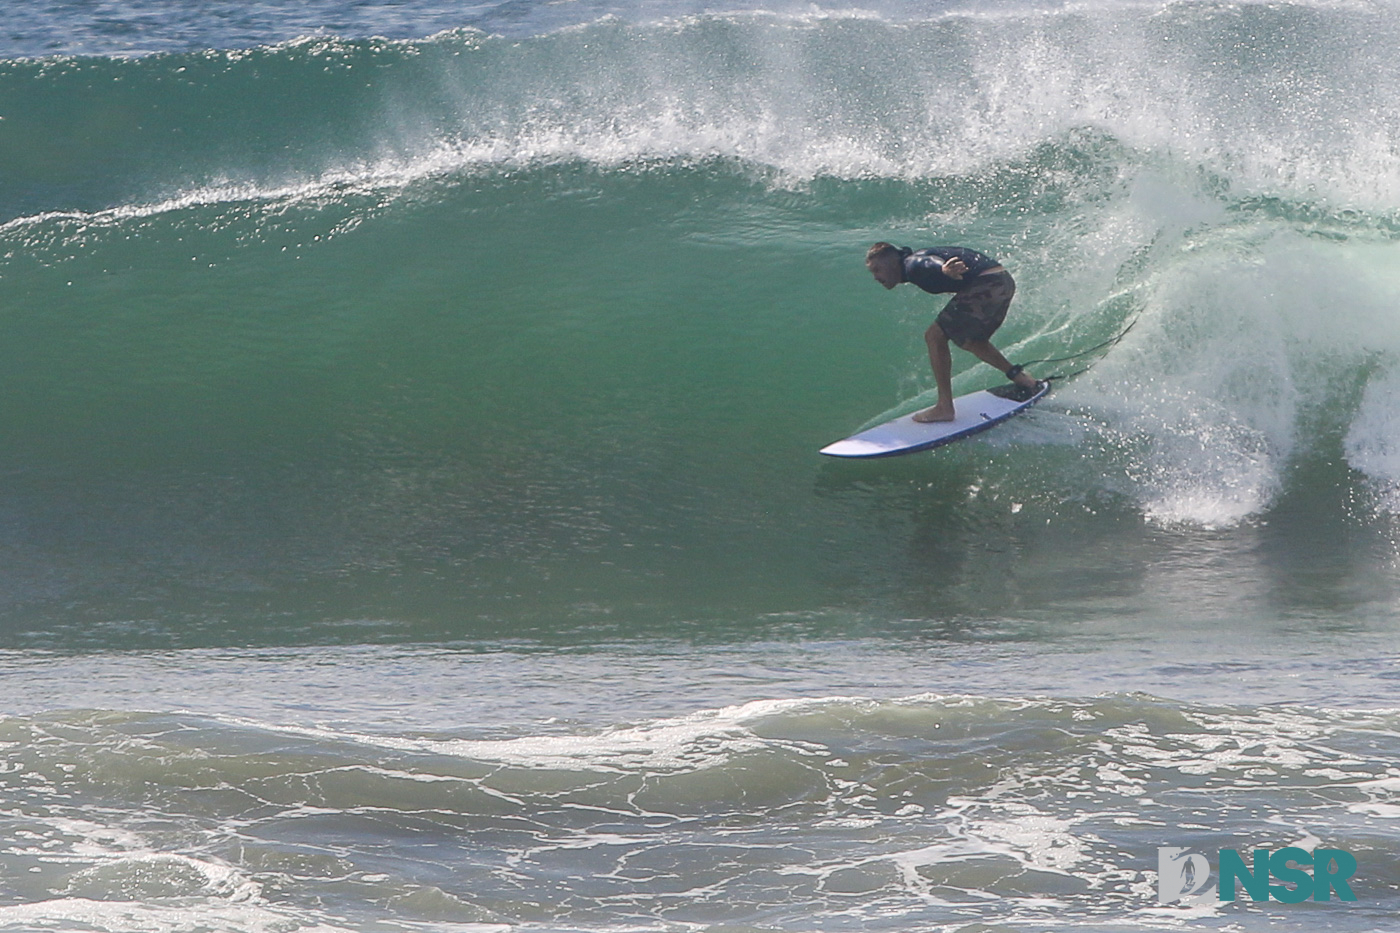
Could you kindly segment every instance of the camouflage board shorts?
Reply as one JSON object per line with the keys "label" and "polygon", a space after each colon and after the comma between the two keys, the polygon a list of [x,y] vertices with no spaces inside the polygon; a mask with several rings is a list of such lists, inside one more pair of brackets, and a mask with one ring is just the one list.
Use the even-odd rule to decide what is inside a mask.
{"label": "camouflage board shorts", "polygon": [[1010,273],[1003,271],[975,277],[974,284],[958,292],[939,314],[935,321],[952,342],[961,347],[967,342],[988,340],[1003,323],[1015,290],[1015,283]]}

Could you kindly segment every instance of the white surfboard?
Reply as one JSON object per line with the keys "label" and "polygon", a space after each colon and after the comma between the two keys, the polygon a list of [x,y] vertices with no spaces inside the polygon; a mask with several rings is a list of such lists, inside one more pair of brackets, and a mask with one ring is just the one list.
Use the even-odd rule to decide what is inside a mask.
{"label": "white surfboard", "polygon": [[911,413],[878,425],[822,448],[820,452],[830,456],[850,458],[871,458],[891,456],[931,449],[963,439],[990,428],[1025,410],[1048,394],[1050,386],[1048,382],[1040,382],[1034,390],[1009,384],[956,397],[954,401],[955,420],[949,422],[923,423],[914,421]]}

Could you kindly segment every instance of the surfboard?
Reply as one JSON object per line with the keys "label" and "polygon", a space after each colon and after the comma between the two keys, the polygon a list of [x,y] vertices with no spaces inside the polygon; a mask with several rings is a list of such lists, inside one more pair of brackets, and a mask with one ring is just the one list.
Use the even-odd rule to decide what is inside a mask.
{"label": "surfboard", "polygon": [[1024,411],[1049,393],[1049,382],[1041,382],[1033,389],[1009,384],[956,397],[954,401],[955,420],[949,422],[923,423],[914,421],[911,413],[875,426],[822,448],[820,453],[831,456],[849,458],[871,458],[893,456],[931,449],[961,440],[991,428]]}

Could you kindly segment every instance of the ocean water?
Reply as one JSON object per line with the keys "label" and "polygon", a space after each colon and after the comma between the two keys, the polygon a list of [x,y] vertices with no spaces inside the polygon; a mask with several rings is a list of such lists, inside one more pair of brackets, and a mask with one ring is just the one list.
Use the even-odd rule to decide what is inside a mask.
{"label": "ocean water", "polygon": [[[1400,8],[1389,2],[797,2],[34,0],[0,13],[0,931],[540,931],[697,933],[1393,930],[1400,907],[1400,303]],[[881,290],[861,262],[874,240],[974,245],[1006,263],[1020,288],[997,344],[1015,361],[1089,355],[1032,369],[1067,376],[1036,410],[968,443],[891,461],[834,462],[816,450],[872,421],[931,401],[921,334],[942,302],[913,289]],[[1288,847],[1352,852],[1356,902],[1159,904],[1156,850]],[[955,352],[958,390],[994,385],[999,375]]]}

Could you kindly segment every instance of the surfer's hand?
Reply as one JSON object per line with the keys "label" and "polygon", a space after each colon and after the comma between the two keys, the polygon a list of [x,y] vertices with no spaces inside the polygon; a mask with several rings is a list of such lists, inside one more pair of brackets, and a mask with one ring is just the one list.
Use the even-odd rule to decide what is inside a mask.
{"label": "surfer's hand", "polygon": [[966,272],[968,268],[964,261],[956,257],[947,259],[943,264],[942,269],[943,274],[953,279],[961,279],[962,275]]}

